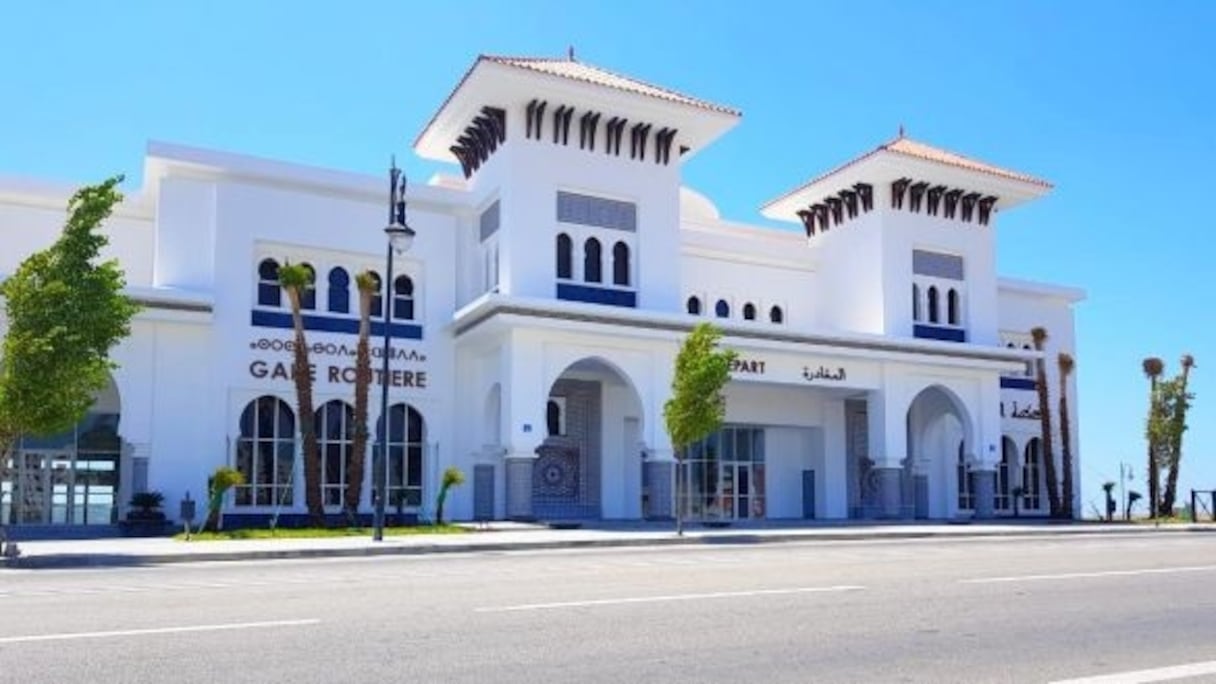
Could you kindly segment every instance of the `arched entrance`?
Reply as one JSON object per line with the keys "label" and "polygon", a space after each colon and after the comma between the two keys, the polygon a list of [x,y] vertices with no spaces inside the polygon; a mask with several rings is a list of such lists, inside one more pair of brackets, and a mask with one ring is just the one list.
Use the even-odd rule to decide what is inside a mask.
{"label": "arched entrance", "polygon": [[[387,439],[388,471],[386,506],[401,513],[408,512],[418,513],[424,502],[424,477],[427,460],[426,425],[422,414],[414,407],[405,403],[395,403],[388,407],[389,422]],[[383,449],[378,444],[374,453],[373,473],[375,478],[369,484],[373,494],[369,500],[373,501],[383,476]],[[377,420],[375,436],[383,434],[383,415]]]}
{"label": "arched entrance", "polygon": [[566,519],[637,518],[642,516],[644,489],[640,444],[642,435],[642,404],[633,383],[615,364],[598,357],[588,357],[572,363],[553,382],[546,397],[544,439],[536,451],[537,457],[533,471],[532,494],[533,514],[540,519]]}
{"label": "arched entrance", "polygon": [[933,385],[922,390],[911,403],[907,415],[907,438],[909,457],[904,466],[904,515],[919,518],[944,518],[974,513],[978,493],[974,490],[971,476],[972,432],[970,416],[962,402],[954,392],[940,385]]}
{"label": "arched entrance", "polygon": [[78,424],[58,434],[42,436],[24,436],[17,447],[15,456],[6,466],[11,476],[0,484],[0,522],[18,525],[108,525],[117,523],[122,445],[119,433],[121,402],[117,387],[111,377],[107,386],[95,396],[93,405]]}

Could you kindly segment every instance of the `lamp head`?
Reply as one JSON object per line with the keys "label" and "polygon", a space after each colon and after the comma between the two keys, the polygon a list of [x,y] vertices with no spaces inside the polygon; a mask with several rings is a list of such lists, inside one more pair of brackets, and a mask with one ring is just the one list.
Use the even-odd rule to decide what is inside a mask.
{"label": "lamp head", "polygon": [[402,223],[392,223],[385,228],[385,232],[388,237],[392,249],[398,254],[404,253],[410,249],[414,238],[416,234],[414,230],[406,224]]}

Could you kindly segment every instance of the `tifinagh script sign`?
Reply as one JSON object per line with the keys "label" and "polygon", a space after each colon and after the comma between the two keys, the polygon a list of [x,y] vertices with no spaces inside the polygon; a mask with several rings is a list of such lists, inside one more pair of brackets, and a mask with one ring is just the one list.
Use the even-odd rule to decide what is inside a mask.
{"label": "tifinagh script sign", "polygon": [[[386,377],[382,367],[384,350],[377,345],[370,349],[372,361],[372,384],[379,386],[387,382],[390,387],[426,389],[428,379],[424,365],[428,359],[425,354],[413,349],[395,348],[391,349],[390,370]],[[355,344],[316,341],[309,345],[310,363],[309,369],[313,380],[335,384],[354,384],[356,377],[355,360],[357,349]],[[255,355],[248,365],[248,374],[255,379],[289,380],[293,378],[293,358],[295,346],[294,340],[262,337],[251,341],[249,347]],[[281,358],[268,358],[273,355]]]}

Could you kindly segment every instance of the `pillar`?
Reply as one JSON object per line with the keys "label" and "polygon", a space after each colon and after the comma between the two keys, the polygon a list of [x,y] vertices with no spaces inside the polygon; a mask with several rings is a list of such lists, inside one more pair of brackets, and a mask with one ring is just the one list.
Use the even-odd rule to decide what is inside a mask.
{"label": "pillar", "polygon": [[877,501],[878,505],[877,516],[882,519],[897,519],[902,517],[902,490],[903,468],[877,467],[872,471],[875,475],[877,488]]}
{"label": "pillar", "polygon": [[513,452],[506,455],[505,459],[506,517],[511,520],[530,521],[535,519],[532,507],[533,474],[536,457],[535,453],[525,453]]}
{"label": "pillar", "polygon": [[903,516],[903,481],[904,473],[903,462],[907,457],[906,410],[898,405],[890,389],[869,392],[867,399],[867,409],[869,458],[874,462],[873,471],[876,489],[877,517],[884,519],[896,519]]}
{"label": "pillar", "polygon": [[983,520],[994,518],[994,506],[996,474],[994,470],[972,470],[970,473],[972,489],[975,499],[975,518]]}

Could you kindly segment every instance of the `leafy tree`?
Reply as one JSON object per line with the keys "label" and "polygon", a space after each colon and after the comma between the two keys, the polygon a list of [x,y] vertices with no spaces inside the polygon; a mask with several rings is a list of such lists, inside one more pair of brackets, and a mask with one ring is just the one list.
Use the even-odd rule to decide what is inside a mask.
{"label": "leafy tree", "polygon": [[1073,457],[1071,445],[1071,422],[1068,410],[1067,393],[1068,379],[1075,367],[1075,362],[1072,356],[1063,352],[1058,355],[1058,364],[1060,388],[1059,406],[1060,422],[1062,474],[1062,509],[1060,513],[1061,517],[1073,518],[1074,514],[1073,506],[1074,494],[1073,469]]}
{"label": "leafy tree", "polygon": [[109,351],[130,333],[130,321],[140,308],[121,292],[126,283],[124,273],[115,260],[100,261],[100,252],[109,242],[99,228],[123,197],[117,188],[123,176],[115,176],[97,185],[83,187],[69,200],[64,230],[52,246],[28,256],[11,277],[0,284],[0,295],[6,303],[8,327],[0,354],[0,481],[11,476],[4,472],[22,435],[53,434],[70,428],[79,422],[94,402],[95,395],[106,387],[115,364],[109,359]]}
{"label": "leafy tree", "polygon": [[227,466],[221,466],[216,469],[212,475],[208,477],[207,487],[208,495],[208,515],[203,528],[210,531],[218,531],[222,529],[222,507],[225,494],[234,487],[245,483],[244,475],[239,471]]}
{"label": "leafy tree", "polygon": [[1150,357],[1142,360],[1142,370],[1150,382],[1148,417],[1146,422],[1147,454],[1147,484],[1150,515],[1155,515],[1158,507],[1160,483],[1159,437],[1161,432],[1158,397],[1158,388],[1159,380],[1164,370],[1164,362],[1158,357]]}
{"label": "leafy tree", "polygon": [[1168,473],[1161,508],[1162,515],[1172,515],[1177,493],[1177,485],[1182,449],[1183,433],[1187,430],[1186,417],[1191,401],[1194,397],[1188,390],[1189,372],[1196,367],[1193,356],[1185,353],[1180,360],[1182,370],[1179,376],[1171,383],[1170,390],[1162,399],[1168,402],[1162,413],[1169,418],[1163,437],[1168,445],[1167,463]]}
{"label": "leafy tree", "polygon": [[297,412],[304,454],[305,497],[310,523],[316,526],[324,526],[324,509],[321,490],[321,468],[319,448],[314,417],[312,372],[302,318],[302,298],[305,291],[312,286],[314,274],[310,268],[300,264],[286,264],[279,269],[279,283],[288,296],[291,307],[294,326],[294,357],[292,373],[297,399]]}
{"label": "leafy tree", "polygon": [[454,466],[449,466],[444,472],[442,478],[441,487],[437,499],[435,525],[442,525],[444,518],[444,508],[447,496],[451,488],[463,484],[466,480],[464,473],[458,468]]}
{"label": "leafy tree", "polygon": [[[665,403],[663,413],[667,429],[679,466],[683,466],[688,446],[705,438],[719,429],[725,414],[725,396],[721,392],[730,379],[730,368],[737,355],[733,350],[717,348],[721,333],[707,321],[696,326],[685,340],[676,358],[671,398]],[[683,533],[682,498],[677,490],[676,518],[678,535]]]}
{"label": "leafy tree", "polygon": [[347,480],[344,502],[349,525],[355,526],[360,503],[365,470],[367,444],[369,440],[368,418],[369,394],[372,377],[370,349],[370,319],[373,296],[379,289],[379,282],[375,274],[369,271],[363,271],[356,275],[355,279],[359,295],[359,312],[360,318],[356,356],[355,396],[354,401],[354,432],[351,452],[347,464]]}
{"label": "leafy tree", "polygon": [[[1036,383],[1040,409],[1040,421],[1045,478],[1049,504],[1050,514],[1054,517],[1061,515],[1061,506],[1059,490],[1059,484],[1054,455],[1054,445],[1045,361],[1041,356],[1036,361]],[[1035,351],[1043,352],[1048,333],[1044,327],[1036,327],[1030,330]]]}

